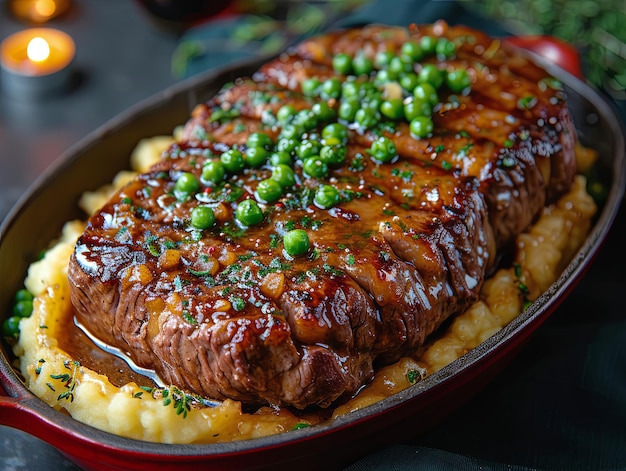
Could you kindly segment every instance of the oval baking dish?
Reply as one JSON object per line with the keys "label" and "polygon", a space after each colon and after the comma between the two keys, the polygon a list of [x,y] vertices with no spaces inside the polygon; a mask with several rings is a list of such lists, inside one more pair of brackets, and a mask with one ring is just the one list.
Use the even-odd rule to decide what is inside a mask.
{"label": "oval baking dish", "polygon": [[[581,277],[599,249],[614,219],[624,191],[626,170],[624,134],[614,111],[595,90],[570,74],[537,59],[545,69],[564,83],[569,99],[569,105],[582,143],[599,151],[598,169],[601,180],[608,190],[607,197],[583,246],[556,282],[536,301],[506,327],[458,360],[408,389],[368,407],[322,425],[259,439],[211,445],[165,445],[126,439],[89,427],[48,406],[28,390],[12,366],[13,357],[9,347],[3,342],[0,366],[0,382],[7,396],[0,396],[0,423],[23,430],[49,443],[84,468],[101,470],[126,469],[196,469],[202,466],[212,469],[265,469],[295,465],[300,469],[330,469],[343,466],[381,444],[421,433],[450,413],[502,369],[528,338],[555,309]],[[56,165],[45,173],[13,209],[0,228],[0,270],[3,280],[0,290],[0,303],[6,313],[14,292],[20,287],[29,263],[59,233],[64,222],[81,216],[76,202],[82,193],[110,181],[117,171],[127,167],[129,154],[140,139],[170,132],[177,125],[185,121],[194,105],[215,94],[223,84],[237,77],[248,75],[261,65],[255,61],[224,70],[195,77],[162,92],[111,121],[84,139],[60,158]]]}

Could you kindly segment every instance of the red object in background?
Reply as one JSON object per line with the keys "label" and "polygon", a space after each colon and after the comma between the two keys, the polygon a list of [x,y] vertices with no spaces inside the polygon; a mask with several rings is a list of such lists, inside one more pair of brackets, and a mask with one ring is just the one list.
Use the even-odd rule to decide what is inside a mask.
{"label": "red object in background", "polygon": [[580,58],[577,50],[573,45],[553,36],[540,35],[534,36],[516,36],[506,37],[503,41],[507,44],[529,50],[545,58],[563,69],[578,78],[584,80],[581,68]]}

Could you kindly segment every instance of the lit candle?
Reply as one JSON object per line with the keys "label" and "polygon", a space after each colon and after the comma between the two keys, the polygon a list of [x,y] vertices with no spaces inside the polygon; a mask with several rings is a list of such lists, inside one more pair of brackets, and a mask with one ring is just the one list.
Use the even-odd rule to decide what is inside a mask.
{"label": "lit candle", "polygon": [[71,0],[8,0],[7,6],[10,12],[18,18],[27,22],[44,23],[66,12],[69,8],[71,4]]}
{"label": "lit candle", "polygon": [[0,61],[2,74],[0,83],[4,92],[19,97],[39,97],[62,89],[67,86],[71,76],[71,66],[75,53],[75,44],[71,37],[62,31],[48,28],[33,28],[16,33],[5,39],[0,46]]}

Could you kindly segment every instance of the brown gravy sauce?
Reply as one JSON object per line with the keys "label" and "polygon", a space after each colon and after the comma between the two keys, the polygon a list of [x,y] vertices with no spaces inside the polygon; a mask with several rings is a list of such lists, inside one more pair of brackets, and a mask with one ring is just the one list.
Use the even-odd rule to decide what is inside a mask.
{"label": "brown gravy sauce", "polygon": [[[112,347],[105,345],[100,346],[78,325],[74,308],[70,307],[71,311],[68,316],[63,316],[63,326],[65,335],[58,336],[58,346],[81,365],[99,374],[106,376],[111,384],[119,388],[131,382],[135,383],[139,386],[157,388],[163,385],[141,372],[141,368],[136,369],[133,365],[132,360],[121,352],[113,353],[107,349],[118,350]],[[314,424],[330,419],[332,412],[332,408],[328,410],[291,411],[294,415]],[[275,411],[271,408],[248,405],[242,404],[243,411],[250,414],[255,413],[261,413],[275,415]]]}
{"label": "brown gravy sauce", "polygon": [[125,359],[122,352],[113,353],[113,347],[100,346],[94,342],[76,322],[73,307],[71,315],[65,316],[64,335],[58,337],[58,346],[83,366],[99,374],[107,376],[111,384],[117,387],[121,387],[130,382],[135,382],[138,386],[155,387],[159,386],[154,380],[131,365],[130,359]]}

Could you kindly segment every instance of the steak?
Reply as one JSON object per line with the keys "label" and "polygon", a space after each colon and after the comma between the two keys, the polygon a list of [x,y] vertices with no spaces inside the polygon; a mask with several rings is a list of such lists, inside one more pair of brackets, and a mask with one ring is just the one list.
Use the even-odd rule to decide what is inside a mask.
{"label": "steak", "polygon": [[[297,407],[327,406],[350,397],[372,378],[376,367],[411,354],[448,318],[477,301],[482,282],[517,235],[529,225],[545,205],[567,190],[576,171],[574,155],[575,134],[560,84],[531,61],[480,32],[440,23],[406,29],[375,26],[330,33],[307,41],[261,67],[251,78],[240,78],[194,110],[180,139],[148,173],[138,175],[90,218],[68,264],[71,295],[78,322],[97,338],[125,352],[137,365],[154,370],[164,382],[213,399],[231,398],[246,403]],[[432,111],[433,132],[421,138],[411,132],[408,121],[379,115],[371,126],[336,116],[346,97],[306,89],[315,80],[339,79],[339,84],[368,82],[360,90],[374,90],[373,101],[361,94],[361,105],[399,95],[408,103],[411,95],[395,79],[381,84],[376,72],[342,75],[332,60],[340,53],[374,59],[379,51],[391,51],[400,56],[403,44],[426,36],[457,45],[453,54],[427,56],[410,65],[416,75],[429,63],[443,71],[466,70],[472,85],[456,92],[453,85],[442,84]],[[225,153],[239,150],[247,160],[253,153],[247,146],[260,133],[268,137],[267,150],[287,152],[292,160],[296,183],[284,185],[282,197],[270,203],[261,197],[260,182],[274,178],[277,163],[268,160],[229,171],[224,180],[209,181],[203,172],[209,162],[224,162]],[[316,166],[326,168],[318,146],[335,146],[339,156],[319,175],[308,169],[303,149],[314,147]],[[304,253],[292,253],[283,238],[299,228],[309,237]],[[247,224],[237,215],[245,200],[257,201],[263,218]],[[192,212],[198,205],[211,207],[216,221],[205,228],[193,223]],[[335,189],[335,204],[321,204],[315,195],[329,186]],[[344,125],[346,136],[325,136],[323,128],[334,121]],[[385,142],[394,155],[378,157],[372,142]],[[180,182],[191,174],[198,186],[182,192]],[[285,121],[281,108],[292,113]]]}

